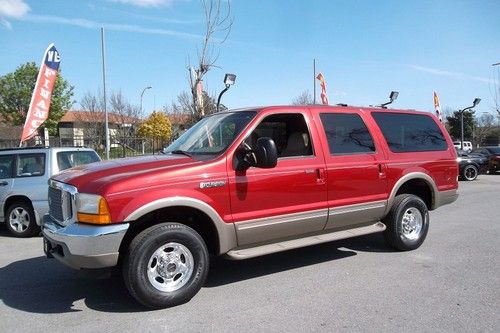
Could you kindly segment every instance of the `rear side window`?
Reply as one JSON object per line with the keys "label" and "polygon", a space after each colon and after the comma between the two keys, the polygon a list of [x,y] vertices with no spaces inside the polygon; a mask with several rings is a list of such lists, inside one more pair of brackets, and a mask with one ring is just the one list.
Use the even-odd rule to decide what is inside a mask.
{"label": "rear side window", "polygon": [[14,163],[14,156],[12,155],[0,155],[0,179],[3,179],[12,178],[12,172]]}
{"label": "rear side window", "polygon": [[16,177],[25,177],[40,176],[44,175],[45,171],[45,154],[22,154],[18,155],[17,162],[17,170]]}
{"label": "rear side window", "polygon": [[57,152],[57,161],[59,170],[63,170],[81,165],[88,164],[94,162],[100,161],[99,157],[95,152],[91,151],[66,151],[62,152]]}
{"label": "rear side window", "polygon": [[366,126],[361,118],[358,114],[332,113],[322,113],[320,116],[328,142],[330,154],[335,155],[370,153],[374,152],[375,148],[373,140]]}
{"label": "rear side window", "polygon": [[443,151],[447,149],[447,142],[440,129],[431,117],[424,115],[374,112],[372,115],[380,128],[391,151],[394,152],[409,152],[432,151]]}

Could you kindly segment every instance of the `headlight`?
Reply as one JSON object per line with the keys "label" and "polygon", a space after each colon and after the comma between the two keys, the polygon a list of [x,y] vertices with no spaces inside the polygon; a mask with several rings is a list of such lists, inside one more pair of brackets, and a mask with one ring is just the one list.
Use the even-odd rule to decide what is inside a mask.
{"label": "headlight", "polygon": [[111,223],[111,219],[108,206],[104,198],[98,195],[81,193],[77,193],[76,198],[77,220],[82,223],[101,224],[106,224]]}

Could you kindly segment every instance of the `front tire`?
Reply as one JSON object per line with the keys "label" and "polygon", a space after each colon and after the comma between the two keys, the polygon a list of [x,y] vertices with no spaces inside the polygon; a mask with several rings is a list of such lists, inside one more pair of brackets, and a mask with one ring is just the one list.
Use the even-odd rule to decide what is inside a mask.
{"label": "front tire", "polygon": [[6,212],[6,225],[8,230],[12,235],[16,237],[23,238],[31,237],[39,233],[40,229],[37,225],[34,211],[32,206],[28,203],[21,201],[16,201],[11,204],[8,208]]}
{"label": "front tire", "polygon": [[205,243],[199,234],[191,228],[185,225],[177,223],[164,223],[150,227],[138,234],[131,242],[123,264],[123,274],[125,284],[131,295],[139,302],[148,308],[163,308],[175,306],[189,301],[200,289],[204,283],[208,274],[209,264],[209,254]]}
{"label": "front tire", "polygon": [[425,239],[429,228],[429,216],[427,207],[423,200],[416,196],[411,194],[402,194],[395,197],[394,203],[388,215],[382,220],[387,227],[384,232],[384,236],[388,244],[394,248],[403,251],[414,250],[421,246]]}

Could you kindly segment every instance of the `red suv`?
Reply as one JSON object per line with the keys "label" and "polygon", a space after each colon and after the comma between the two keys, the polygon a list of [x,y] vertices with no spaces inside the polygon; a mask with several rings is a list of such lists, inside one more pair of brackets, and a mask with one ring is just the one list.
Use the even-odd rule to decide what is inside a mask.
{"label": "red suv", "polygon": [[45,253],[76,269],[92,269],[120,266],[128,291],[143,305],[154,308],[173,306],[187,301],[197,293],[208,276],[209,254],[226,256],[233,259],[243,259],[334,240],[382,231],[389,245],[403,251],[416,249],[423,243],[429,228],[429,211],[456,200],[458,184],[457,156],[449,135],[434,114],[409,110],[389,110],[378,108],[313,106],[309,107],[277,106],[220,112],[201,120],[164,150],[167,154],[110,161],[78,167],[54,176],[49,182],[50,213],[44,217],[43,229]]}

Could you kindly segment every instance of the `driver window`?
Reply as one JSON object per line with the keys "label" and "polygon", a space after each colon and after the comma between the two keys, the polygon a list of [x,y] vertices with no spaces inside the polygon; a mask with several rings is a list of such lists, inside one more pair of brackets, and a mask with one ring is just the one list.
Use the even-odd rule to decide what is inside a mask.
{"label": "driver window", "polygon": [[255,149],[256,145],[257,139],[263,137],[269,137],[275,142],[278,153],[278,158],[295,157],[313,156],[313,150],[309,132],[304,118],[302,114],[276,114],[265,118],[244,141],[250,148]]}

